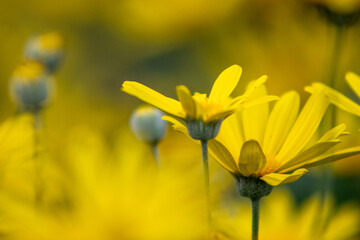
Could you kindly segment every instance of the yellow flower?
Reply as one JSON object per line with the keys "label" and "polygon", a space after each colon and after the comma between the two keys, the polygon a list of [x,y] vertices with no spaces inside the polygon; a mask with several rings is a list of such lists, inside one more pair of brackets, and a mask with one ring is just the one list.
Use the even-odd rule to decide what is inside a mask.
{"label": "yellow flower", "polygon": [[209,96],[205,94],[196,93],[192,95],[189,89],[184,85],[177,86],[177,94],[179,101],[167,97],[137,82],[125,81],[122,88],[123,91],[140,99],[156,107],[173,116],[185,121],[187,123],[195,121],[198,122],[202,122],[206,125],[215,125],[232,114],[241,107],[245,107],[246,106],[276,99],[274,96],[267,96],[249,101],[249,95],[258,87],[266,82],[267,77],[263,76],[257,80],[253,82],[244,94],[233,99],[229,97],[239,81],[242,71],[241,67],[237,65],[233,65],[222,72],[215,82]]}
{"label": "yellow flower", "polygon": [[[360,153],[360,147],[345,149],[332,153],[327,152],[342,141],[338,137],[348,134],[345,130],[345,124],[341,124],[329,131],[316,142],[311,142],[329,104],[329,100],[323,91],[315,91],[308,100],[299,115],[298,113],[300,102],[298,93],[292,91],[283,95],[275,105],[270,114],[268,103],[264,103],[235,114],[224,121],[218,137],[209,141],[209,152],[223,167],[237,177],[260,179],[272,186],[295,181],[307,172],[306,168],[324,164],[348,157]],[[168,117],[164,118],[174,124],[174,128],[186,133],[185,125],[173,118]],[[252,96],[266,96],[266,88],[262,86],[254,92]]]}
{"label": "yellow flower", "polygon": [[192,181],[199,173],[191,171],[180,171],[176,168],[169,167],[164,171],[159,171],[146,163],[146,149],[136,143],[131,136],[130,132],[122,131],[115,147],[110,150],[105,140],[99,132],[86,127],[79,127],[71,132],[63,161],[67,165],[66,170],[54,159],[44,162],[43,168],[47,186],[44,191],[44,202],[40,209],[30,201],[25,201],[7,192],[0,192],[0,206],[3,221],[0,222],[0,231],[11,239],[26,240],[86,240],[126,239],[201,239],[206,233],[204,212],[201,207],[204,203],[197,197],[201,187]]}
{"label": "yellow flower", "polygon": [[[261,219],[263,220],[260,224],[260,239],[275,240],[334,240],[357,239],[355,236],[359,233],[360,215],[358,214],[359,210],[359,206],[352,203],[344,203],[335,209],[334,202],[332,198],[328,196],[323,203],[320,195],[313,196],[301,204],[299,209],[289,191],[281,190],[273,193],[271,198],[265,198],[261,210]],[[236,201],[225,210],[217,212],[214,216],[214,224],[218,234],[226,235],[228,240],[232,239],[243,240],[251,239],[251,222],[248,220],[251,219],[251,211],[245,202]]]}

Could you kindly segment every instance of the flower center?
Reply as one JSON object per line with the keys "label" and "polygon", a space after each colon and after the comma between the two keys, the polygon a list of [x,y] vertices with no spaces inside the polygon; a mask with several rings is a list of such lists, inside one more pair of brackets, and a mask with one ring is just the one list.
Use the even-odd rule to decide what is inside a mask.
{"label": "flower center", "polygon": [[209,99],[206,95],[206,94],[195,93],[193,96],[193,98],[196,103],[196,107],[197,117],[204,116],[204,117],[208,117],[216,114],[223,111],[224,108],[223,105],[209,100]]}
{"label": "flower center", "polygon": [[273,172],[278,168],[280,167],[280,164],[276,159],[272,158],[268,158],[265,166],[258,174],[259,176],[263,176]]}

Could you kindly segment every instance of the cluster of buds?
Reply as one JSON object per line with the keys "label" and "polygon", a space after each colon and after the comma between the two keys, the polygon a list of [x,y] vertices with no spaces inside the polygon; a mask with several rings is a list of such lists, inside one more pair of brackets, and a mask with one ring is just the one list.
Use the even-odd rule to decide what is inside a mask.
{"label": "cluster of buds", "polygon": [[31,37],[28,41],[25,47],[23,60],[18,65],[15,69],[10,79],[10,95],[17,105],[19,110],[23,111],[27,111],[35,113],[47,106],[53,96],[54,90],[54,73],[58,70],[63,58],[63,39],[57,32],[50,32],[42,35]]}

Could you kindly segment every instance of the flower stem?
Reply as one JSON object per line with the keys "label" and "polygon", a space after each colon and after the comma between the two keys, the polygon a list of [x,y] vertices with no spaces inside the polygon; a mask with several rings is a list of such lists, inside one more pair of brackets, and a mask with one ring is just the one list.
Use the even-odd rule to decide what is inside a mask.
{"label": "flower stem", "polygon": [[253,199],[252,197],[251,201],[252,209],[252,240],[258,240],[259,224],[259,218],[260,202],[260,198]]}
{"label": "flower stem", "polygon": [[[336,90],[340,91],[342,90],[342,86],[341,81],[337,81],[338,77],[340,59],[342,50],[343,42],[343,35],[344,27],[341,25],[336,25],[335,28],[334,45],[331,60],[329,72],[329,83],[328,81],[329,86],[335,89]],[[330,126],[331,128],[335,127],[336,123],[336,114],[337,110],[338,109],[333,106],[330,108],[331,114]]]}
{"label": "flower stem", "polygon": [[209,174],[208,155],[208,140],[201,140],[202,155],[203,163],[204,174],[205,184],[206,206],[207,204],[207,214],[208,226],[210,230],[212,225],[211,206],[210,197],[209,178]]}
{"label": "flower stem", "polygon": [[161,163],[160,162],[160,158],[159,153],[158,146],[155,142],[155,144],[152,144],[151,147],[152,153],[155,161],[158,167],[160,167]]}
{"label": "flower stem", "polygon": [[41,117],[39,111],[33,111],[34,121],[34,158],[35,188],[35,204],[37,205],[41,205],[43,200],[43,194],[44,188],[43,190],[42,175],[42,163],[40,158],[40,154],[39,150],[40,146],[40,140],[39,131],[41,127]]}

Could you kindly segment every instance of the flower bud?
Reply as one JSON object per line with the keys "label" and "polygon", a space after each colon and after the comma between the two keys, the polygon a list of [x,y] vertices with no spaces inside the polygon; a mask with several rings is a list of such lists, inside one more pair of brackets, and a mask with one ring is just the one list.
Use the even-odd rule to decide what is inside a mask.
{"label": "flower bud", "polygon": [[62,61],[64,53],[63,52],[64,42],[62,37],[59,33],[55,32],[51,32],[39,36],[35,36],[30,38],[26,44],[24,52],[24,57],[27,59],[38,61],[42,63],[46,68],[49,73],[54,73],[59,67]]}
{"label": "flower bud", "polygon": [[47,74],[45,70],[43,65],[35,61],[25,61],[17,66],[10,80],[10,94],[13,99],[19,106],[22,110],[29,111],[38,111],[42,108],[48,103],[52,96],[54,83],[53,78]]}
{"label": "flower bud", "polygon": [[161,140],[164,136],[166,132],[167,124],[162,118],[165,115],[161,111],[154,107],[145,105],[146,106],[141,106],[135,110],[130,119],[130,125],[132,130],[137,138],[141,141],[151,144],[155,144]]}

